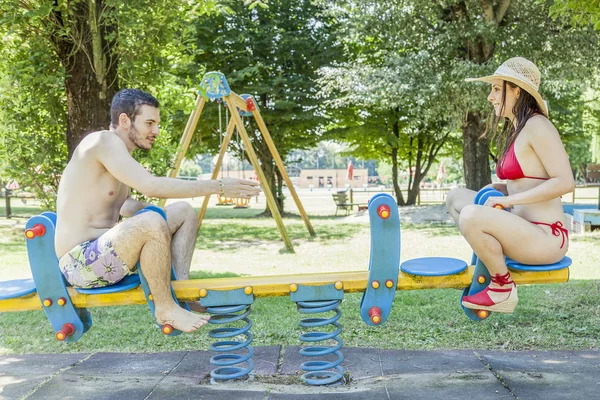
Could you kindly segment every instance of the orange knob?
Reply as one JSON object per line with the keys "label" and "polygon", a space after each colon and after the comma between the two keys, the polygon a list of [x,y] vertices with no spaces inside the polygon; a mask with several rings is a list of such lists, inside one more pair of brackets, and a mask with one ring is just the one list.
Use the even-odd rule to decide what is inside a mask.
{"label": "orange knob", "polygon": [[369,314],[371,322],[376,325],[378,325],[381,321],[381,309],[375,306],[369,310]]}
{"label": "orange knob", "polygon": [[62,327],[62,329],[56,332],[55,335],[56,339],[60,341],[64,341],[67,337],[72,335],[75,331],[75,328],[73,324],[69,323],[65,323]]}
{"label": "orange knob", "polygon": [[161,327],[162,334],[168,335],[172,333],[174,329],[173,328],[171,325],[167,324],[166,324]]}
{"label": "orange knob", "polygon": [[46,232],[46,228],[41,224],[37,224],[33,226],[35,227],[26,230],[25,233],[26,238],[31,240],[32,239],[38,236],[44,236]]}
{"label": "orange knob", "polygon": [[478,310],[477,312],[477,316],[481,319],[485,319],[489,316],[489,312],[486,310]]}
{"label": "orange knob", "polygon": [[46,307],[50,307],[53,303],[53,301],[49,298],[47,298],[43,300],[43,305]]}
{"label": "orange knob", "polygon": [[484,276],[482,275],[481,275],[477,277],[477,282],[481,284],[485,283],[486,280]]}
{"label": "orange knob", "polygon": [[66,304],[66,299],[62,297],[58,299],[57,302],[58,305],[63,306]]}
{"label": "orange knob", "polygon": [[380,285],[379,281],[375,280],[371,282],[371,285],[373,289],[377,289],[381,286]]}
{"label": "orange knob", "polygon": [[502,210],[505,208],[500,204],[497,204],[493,205],[493,208]]}
{"label": "orange knob", "polygon": [[379,206],[377,210],[378,215],[384,220],[389,218],[390,216],[391,215],[389,206],[388,206],[384,204],[384,205]]}
{"label": "orange knob", "polygon": [[393,280],[388,279],[387,281],[386,279],[385,286],[388,288],[392,288],[394,287],[394,283]]}

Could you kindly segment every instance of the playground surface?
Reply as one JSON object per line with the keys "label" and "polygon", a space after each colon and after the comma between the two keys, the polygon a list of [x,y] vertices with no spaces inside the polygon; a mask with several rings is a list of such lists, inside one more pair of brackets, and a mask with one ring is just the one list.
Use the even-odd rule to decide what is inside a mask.
{"label": "playground surface", "polygon": [[600,385],[600,351],[533,351],[515,352],[466,350],[428,351],[384,350],[365,348],[345,348],[343,365],[351,378],[345,384],[327,387],[311,387],[301,383],[298,374],[298,366],[303,361],[296,346],[256,347],[254,374],[248,380],[211,384],[209,380],[211,352],[205,351],[185,351],[162,353],[29,354],[0,356],[0,399],[106,399],[125,398],[129,400],[142,399],[270,399],[365,399],[369,397],[383,399],[572,399],[597,398]]}

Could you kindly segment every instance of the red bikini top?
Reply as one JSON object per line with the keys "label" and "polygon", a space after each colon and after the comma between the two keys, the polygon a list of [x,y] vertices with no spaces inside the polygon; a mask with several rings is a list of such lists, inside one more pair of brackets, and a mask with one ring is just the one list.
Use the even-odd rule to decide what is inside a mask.
{"label": "red bikini top", "polygon": [[501,163],[498,163],[496,167],[496,173],[499,179],[506,180],[515,180],[523,178],[537,179],[542,180],[547,180],[550,178],[544,178],[528,176],[524,175],[523,171],[517,158],[514,149],[514,142],[513,142]]}

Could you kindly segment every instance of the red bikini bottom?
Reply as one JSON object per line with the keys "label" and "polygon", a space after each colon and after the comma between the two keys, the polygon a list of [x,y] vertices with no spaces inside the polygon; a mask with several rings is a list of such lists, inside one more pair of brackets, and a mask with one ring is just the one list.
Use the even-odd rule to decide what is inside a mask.
{"label": "red bikini bottom", "polygon": [[552,229],[552,233],[554,236],[558,236],[562,235],[562,243],[560,247],[562,249],[565,243],[565,240],[568,239],[568,231],[565,227],[564,229],[562,222],[558,221],[552,224],[545,223],[541,222],[537,222],[531,221],[531,223],[539,225],[543,225],[550,226]]}

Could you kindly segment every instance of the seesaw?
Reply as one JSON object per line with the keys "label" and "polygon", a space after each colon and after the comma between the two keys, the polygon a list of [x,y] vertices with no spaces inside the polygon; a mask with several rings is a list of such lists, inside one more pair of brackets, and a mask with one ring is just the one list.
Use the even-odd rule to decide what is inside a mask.
{"label": "seesaw", "polygon": [[[463,289],[465,293],[475,293],[485,287],[490,278],[485,267],[474,254],[471,267],[461,260],[443,257],[431,257],[409,260],[400,264],[400,229],[398,209],[393,198],[386,194],[378,194],[368,203],[371,226],[371,253],[368,271],[357,271],[315,274],[221,278],[194,280],[172,281],[173,294],[179,302],[200,300],[212,317],[210,323],[222,326],[243,320],[243,327],[220,327],[210,331],[209,335],[217,340],[210,348],[218,353],[211,361],[217,368],[210,373],[214,380],[225,380],[247,376],[252,370],[251,323],[249,316],[255,297],[288,296],[297,304],[300,313],[313,315],[333,312],[335,316],[326,318],[309,317],[300,321],[301,327],[323,330],[330,325],[326,332],[309,332],[300,336],[300,340],[309,343],[334,341],[335,345],[307,346],[300,351],[302,355],[318,358],[332,353],[338,358],[333,361],[310,361],[300,366],[305,372],[303,379],[310,384],[322,385],[340,381],[343,376],[339,317],[341,313],[339,307],[345,292],[364,292],[360,307],[361,318],[369,325],[378,326],[388,319],[396,291],[441,288]],[[81,289],[65,286],[54,250],[54,215],[45,213],[31,219],[26,226],[29,258],[34,279],[0,282],[0,312],[44,309],[60,341],[76,341],[90,328],[92,319],[86,308],[118,305],[151,304],[151,293],[133,279],[104,289]],[[561,283],[568,281],[570,260],[566,257],[562,262],[548,266],[528,266],[509,261],[513,280],[519,284]],[[467,316],[474,320],[486,319],[489,314],[465,309]],[[499,194],[486,191],[477,199],[482,205],[487,196]],[[178,331],[163,329],[163,333],[172,334]],[[246,354],[239,354],[238,350],[245,350]]]}

